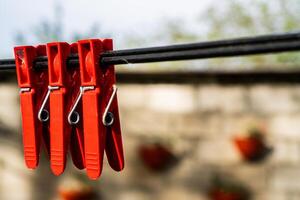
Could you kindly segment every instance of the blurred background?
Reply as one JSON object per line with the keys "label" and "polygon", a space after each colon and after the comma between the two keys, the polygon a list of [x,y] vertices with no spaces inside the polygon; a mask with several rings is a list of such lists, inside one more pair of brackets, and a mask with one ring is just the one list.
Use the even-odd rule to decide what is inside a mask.
{"label": "blurred background", "polygon": [[[270,55],[216,59],[116,66],[117,71],[119,102],[125,154],[125,169],[119,173],[113,171],[108,165],[106,159],[102,177],[96,181],[88,180],[84,171],[79,171],[69,162],[64,174],[58,177],[52,175],[46,155],[42,153],[39,168],[33,171],[26,168],[23,158],[20,111],[19,106],[18,88],[14,72],[0,72],[0,200],[76,199],[131,200],[165,199],[184,200],[245,200],[249,199],[268,200],[295,200],[300,198],[300,53],[283,53]],[[211,0],[187,0],[183,1],[171,0],[158,1],[116,0],[105,1],[95,0],[60,0],[37,1],[0,0],[0,59],[13,57],[12,48],[17,45],[35,45],[55,41],[75,42],[79,39],[94,38],[114,38],[115,49],[121,49],[213,40],[254,35],[300,31],[300,5],[298,0],[227,0],[223,1]]]}

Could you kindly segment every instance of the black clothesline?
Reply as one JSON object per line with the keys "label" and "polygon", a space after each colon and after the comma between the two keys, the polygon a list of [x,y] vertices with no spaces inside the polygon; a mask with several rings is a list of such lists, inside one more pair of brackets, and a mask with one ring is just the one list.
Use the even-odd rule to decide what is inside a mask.
{"label": "black clothesline", "polygon": [[[292,51],[300,51],[300,33],[286,33],[284,34],[277,34],[251,37],[247,37],[234,39],[204,42],[184,44],[166,46],[142,48],[110,51],[103,53],[100,57],[100,61],[102,65],[113,65],[157,62],[168,61],[175,61],[182,60],[199,59],[223,57],[228,57],[261,54],[278,53]],[[4,59],[0,61],[0,70],[13,70],[16,68],[14,59]],[[34,68],[47,68],[47,56],[36,58]],[[77,54],[72,54],[67,60],[67,66],[78,66],[79,62]]]}

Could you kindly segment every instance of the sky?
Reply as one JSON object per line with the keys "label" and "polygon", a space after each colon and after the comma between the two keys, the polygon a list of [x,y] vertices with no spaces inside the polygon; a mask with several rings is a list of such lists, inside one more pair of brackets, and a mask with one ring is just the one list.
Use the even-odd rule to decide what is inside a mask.
{"label": "sky", "polygon": [[30,38],[35,27],[43,20],[53,20],[55,7],[57,4],[61,4],[63,11],[63,23],[66,35],[68,35],[73,32],[82,32],[82,30],[88,30],[92,25],[96,23],[100,24],[102,29],[107,32],[112,33],[116,43],[122,39],[122,35],[129,34],[137,34],[141,35],[145,34],[145,40],[148,32],[154,32],[157,27],[163,20],[168,19],[180,18],[192,26],[193,22],[199,15],[212,1],[206,0],[153,0],[149,1],[141,0],[109,0],[105,1],[101,0],[30,0],[23,1],[17,0],[0,0],[0,58],[7,58],[12,57],[12,48],[16,45],[15,36],[18,31],[23,33]]}

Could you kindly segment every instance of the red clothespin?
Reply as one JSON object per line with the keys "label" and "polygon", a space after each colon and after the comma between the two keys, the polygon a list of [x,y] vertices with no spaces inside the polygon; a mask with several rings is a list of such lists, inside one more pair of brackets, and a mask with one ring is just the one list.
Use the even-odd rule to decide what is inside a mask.
{"label": "red clothespin", "polygon": [[[68,105],[69,112],[68,117],[68,121],[72,128],[71,135],[70,148],[73,164],[79,169],[85,169],[84,141],[83,130],[83,118],[82,109],[81,92],[81,88],[80,67],[69,67],[68,70],[69,77],[71,80],[70,89],[70,94],[71,104]],[[71,54],[78,54],[78,44],[74,42],[71,46]]]}
{"label": "red clothespin", "polygon": [[[120,122],[118,105],[116,79],[115,70],[114,66],[101,66],[101,72],[104,77],[103,92],[100,94],[103,98],[105,108],[102,116],[102,122],[106,129],[106,145],[105,150],[107,157],[109,163],[112,168],[117,171],[121,171],[124,167],[124,159],[122,139]],[[106,39],[102,41],[104,46],[104,51],[108,51],[113,50],[113,41],[110,39]]]}
{"label": "red clothespin", "polygon": [[106,137],[104,128],[101,124],[100,96],[102,76],[101,78],[100,73],[100,69],[98,65],[100,53],[103,51],[103,47],[101,41],[96,39],[92,40],[84,40],[78,42],[78,49],[80,65],[81,81],[82,100],[83,116],[84,119],[83,124],[84,131],[85,153],[86,168],[88,176],[92,179],[96,179],[101,175],[103,164],[103,157],[105,145],[105,141]]}
{"label": "red clothespin", "polygon": [[51,169],[55,175],[60,175],[64,171],[66,164],[66,157],[69,143],[71,143],[71,153],[73,161],[76,167],[83,169],[84,165],[83,138],[82,127],[80,120],[80,106],[78,106],[71,111],[72,107],[80,89],[80,76],[79,69],[67,67],[67,59],[71,52],[72,51],[76,50],[76,45],[72,47],[67,43],[63,42],[56,42],[54,43],[48,43],[47,46],[48,63],[49,77],[50,121],[50,133]]}
{"label": "red clothespin", "polygon": [[46,150],[49,150],[49,140],[48,125],[47,121],[48,117],[47,105],[42,103],[43,97],[47,94],[48,74],[47,70],[35,70],[33,64],[34,66],[34,60],[41,56],[46,56],[46,49],[44,45],[41,45],[37,47],[29,46],[25,46],[15,47],[14,50],[15,57],[18,82],[20,89],[20,98],[22,118],[23,140],[24,150],[24,154],[25,160],[27,167],[33,169],[37,167],[39,160],[39,158],[41,139],[45,146],[46,146]]}
{"label": "red clothespin", "polygon": [[83,40],[78,42],[79,46],[79,57],[81,73],[82,96],[83,108],[84,126],[85,154],[87,174],[92,179],[96,179],[101,175],[103,164],[103,160],[104,148],[105,150],[110,164],[112,168],[119,171],[123,169],[124,163],[122,143],[118,109],[116,97],[115,75],[113,66],[108,67],[102,66],[99,64],[100,54],[106,50],[112,49],[112,40],[106,40],[102,41],[97,39],[92,39],[90,40]]}

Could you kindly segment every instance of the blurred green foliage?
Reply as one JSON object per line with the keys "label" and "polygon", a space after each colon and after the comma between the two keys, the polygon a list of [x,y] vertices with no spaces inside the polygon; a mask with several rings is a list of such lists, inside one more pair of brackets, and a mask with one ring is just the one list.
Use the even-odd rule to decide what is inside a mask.
{"label": "blurred green foliage", "polygon": [[[205,22],[209,28],[205,34],[207,39],[214,39],[235,37],[239,37],[243,36],[265,34],[285,32],[300,31],[300,7],[299,0],[274,0],[270,1],[264,0],[230,0],[225,2],[221,2],[219,5],[215,5],[211,7],[203,14],[199,17],[199,21],[205,20]],[[270,56],[253,56],[243,60],[253,65],[268,65],[269,63],[274,64],[300,64],[300,57],[299,53],[286,53],[282,54],[278,54]],[[222,63],[224,59],[219,59],[217,63]]]}
{"label": "blurred green foliage", "polygon": [[[291,32],[300,30],[300,7],[299,0],[274,0],[270,1],[264,0],[228,0],[224,1],[215,1],[207,8],[205,12],[199,14],[194,30],[188,28],[185,21],[179,18],[166,20],[161,24],[162,28],[151,37],[147,37],[148,43],[159,43],[158,40],[165,44],[179,43],[201,41],[215,40],[238,37],[278,33]],[[243,57],[225,58],[220,58],[205,60],[194,62],[180,62],[164,64],[165,63],[152,64],[148,66],[159,68],[162,66],[167,69],[172,68],[190,68],[194,69],[198,67],[202,69],[207,68],[230,68],[234,69],[239,68],[282,68],[283,66],[292,68],[300,66],[300,56],[298,52],[291,52],[287,53],[264,55]],[[135,38],[135,42],[136,46],[145,45],[145,38]],[[130,44],[133,44],[129,37]]]}

